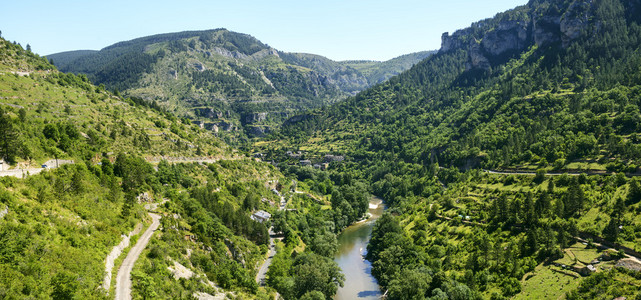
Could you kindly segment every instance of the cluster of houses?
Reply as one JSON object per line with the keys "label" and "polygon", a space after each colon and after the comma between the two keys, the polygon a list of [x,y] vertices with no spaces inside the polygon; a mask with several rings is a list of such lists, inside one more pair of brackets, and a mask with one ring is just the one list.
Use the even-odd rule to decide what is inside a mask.
{"label": "cluster of houses", "polygon": [[[310,166],[316,169],[327,170],[330,164],[330,163],[344,161],[345,157],[341,155],[337,155],[327,154],[324,156],[322,161],[315,163],[308,159],[300,159],[303,157],[303,153],[300,151],[292,152],[294,151],[287,151],[286,154],[289,157],[295,159],[299,159],[299,166]],[[252,154],[252,157],[259,159],[262,159],[266,156],[262,153],[259,152]]]}
{"label": "cluster of houses", "polygon": [[345,160],[344,156],[327,154],[324,158],[323,162],[313,164],[311,160],[300,160],[299,163],[302,166],[311,166],[316,169],[326,170],[331,162],[339,162]]}

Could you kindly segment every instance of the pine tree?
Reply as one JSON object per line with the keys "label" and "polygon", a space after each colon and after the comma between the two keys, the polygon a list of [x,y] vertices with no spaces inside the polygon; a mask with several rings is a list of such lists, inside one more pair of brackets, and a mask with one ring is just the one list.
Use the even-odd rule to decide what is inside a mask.
{"label": "pine tree", "polygon": [[17,154],[18,144],[18,136],[14,127],[13,121],[11,119],[4,111],[1,107],[0,109],[0,157],[6,161],[11,163],[15,162],[15,158]]}
{"label": "pine tree", "polygon": [[535,207],[532,193],[531,192],[527,194],[524,205],[523,206],[523,216],[527,225],[531,227],[534,224],[535,220]]}
{"label": "pine tree", "polygon": [[641,200],[641,187],[639,183],[638,179],[635,178],[629,182],[629,189],[626,200],[626,204],[629,205],[637,203]]}
{"label": "pine tree", "polygon": [[558,217],[560,218],[564,218],[565,214],[565,207],[563,199],[560,199],[560,198],[556,200],[555,212]]}

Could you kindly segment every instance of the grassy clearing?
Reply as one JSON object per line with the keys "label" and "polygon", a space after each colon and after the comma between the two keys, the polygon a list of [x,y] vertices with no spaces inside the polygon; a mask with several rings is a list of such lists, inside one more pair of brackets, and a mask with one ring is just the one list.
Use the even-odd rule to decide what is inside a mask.
{"label": "grassy clearing", "polygon": [[564,299],[564,294],[578,287],[580,281],[573,277],[559,272],[552,266],[545,266],[542,264],[536,267],[534,274],[527,274],[522,281],[522,291],[512,299],[518,300],[521,299]]}

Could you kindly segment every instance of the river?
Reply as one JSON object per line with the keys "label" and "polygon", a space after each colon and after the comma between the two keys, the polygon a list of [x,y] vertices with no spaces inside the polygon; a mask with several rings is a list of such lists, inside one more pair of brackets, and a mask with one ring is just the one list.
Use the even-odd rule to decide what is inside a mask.
{"label": "river", "polygon": [[375,221],[382,215],[384,208],[382,200],[376,197],[371,198],[369,212],[372,215],[367,220],[356,223],[345,229],[338,237],[338,252],[334,259],[342,270],[345,275],[344,287],[339,288],[335,297],[336,300],[359,299],[380,299],[382,296],[377,281],[371,273],[371,263],[364,259],[367,247]]}

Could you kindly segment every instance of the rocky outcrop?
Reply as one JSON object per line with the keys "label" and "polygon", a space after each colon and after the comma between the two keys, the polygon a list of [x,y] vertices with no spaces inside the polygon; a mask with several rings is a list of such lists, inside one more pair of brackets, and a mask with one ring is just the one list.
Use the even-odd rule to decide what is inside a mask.
{"label": "rocky outcrop", "polygon": [[179,73],[175,70],[172,69],[168,71],[169,76],[173,79],[176,80],[177,80],[178,74]]}
{"label": "rocky outcrop", "polygon": [[568,47],[571,41],[580,37],[581,35],[587,27],[591,13],[591,5],[593,1],[574,1],[560,19],[560,30],[562,34],[561,39],[564,47]]}
{"label": "rocky outcrop", "polygon": [[304,115],[300,115],[294,116],[290,118],[283,123],[283,126],[294,124],[299,122],[308,120],[313,118],[314,116],[310,114],[302,114]]}
{"label": "rocky outcrop", "polygon": [[218,111],[212,108],[195,108],[195,111],[197,115],[205,118],[212,119],[219,119],[223,118],[223,112]]}
{"label": "rocky outcrop", "polygon": [[549,45],[556,42],[560,41],[560,16],[552,15],[545,15],[534,19],[533,24],[534,33],[533,31],[534,42],[540,47]]}
{"label": "rocky outcrop", "polygon": [[228,249],[230,255],[232,259],[233,259],[237,262],[245,266],[245,261],[244,256],[241,250],[236,247],[234,242],[229,239],[224,239],[224,243]]}
{"label": "rocky outcrop", "polygon": [[221,122],[211,123],[204,123],[204,128],[207,130],[211,130],[215,132],[218,132],[219,130],[228,131],[234,131],[238,130],[238,127],[234,124],[230,122],[222,121]]}
{"label": "rocky outcrop", "polygon": [[472,24],[469,28],[457,31],[451,35],[446,32],[441,36],[442,44],[439,53],[444,53],[459,49],[468,50],[467,70],[474,69],[489,69],[494,63],[506,61],[511,54],[516,54],[525,50],[533,45],[544,47],[557,43],[561,43],[562,47],[569,47],[570,43],[579,38],[585,33],[589,26],[599,26],[590,23],[599,21],[593,21],[595,0],[575,0],[566,9],[558,9],[554,7],[521,7],[500,17],[501,21],[487,20]]}
{"label": "rocky outcrop", "polygon": [[617,261],[616,267],[623,268],[633,271],[637,272],[641,272],[641,261],[635,258],[630,257],[619,260],[618,263]]}
{"label": "rocky outcrop", "polygon": [[277,50],[273,48],[267,48],[269,49],[264,49],[257,52],[251,55],[251,58],[254,60],[260,60],[268,56],[274,56],[279,57],[278,50]]}
{"label": "rocky outcrop", "polygon": [[468,50],[469,57],[468,61],[466,65],[466,70],[475,69],[490,69],[491,65],[488,59],[484,54],[480,43],[473,39],[470,43]]}
{"label": "rocky outcrop", "polygon": [[271,128],[268,126],[247,126],[246,129],[248,134],[257,137],[263,137],[271,132]]}
{"label": "rocky outcrop", "polygon": [[246,124],[250,124],[262,122],[266,121],[268,113],[266,112],[262,112],[260,113],[255,113],[249,114],[244,116],[244,123]]}
{"label": "rocky outcrop", "polygon": [[525,49],[528,45],[528,37],[529,23],[516,21],[507,21],[499,23],[496,29],[486,33],[482,40],[481,45],[483,49],[491,55],[497,56],[509,51]]}
{"label": "rocky outcrop", "polygon": [[205,71],[206,68],[205,67],[201,62],[195,62],[193,65],[196,70],[201,72]]}
{"label": "rocky outcrop", "polygon": [[4,218],[4,216],[8,214],[9,210],[8,211],[8,207],[5,206],[1,211],[0,209],[0,219]]}
{"label": "rocky outcrop", "polygon": [[211,55],[222,55],[220,56],[231,58],[244,60],[248,58],[249,58],[249,56],[245,54],[241,53],[237,51],[232,51],[222,48],[218,47],[214,47],[211,52],[207,52]]}
{"label": "rocky outcrop", "polygon": [[471,27],[466,29],[458,30],[451,35],[447,32],[443,33],[441,37],[442,43],[441,50],[440,48],[439,52],[443,53],[451,51],[457,49],[463,48],[469,44],[465,42],[471,37],[472,33]]}

